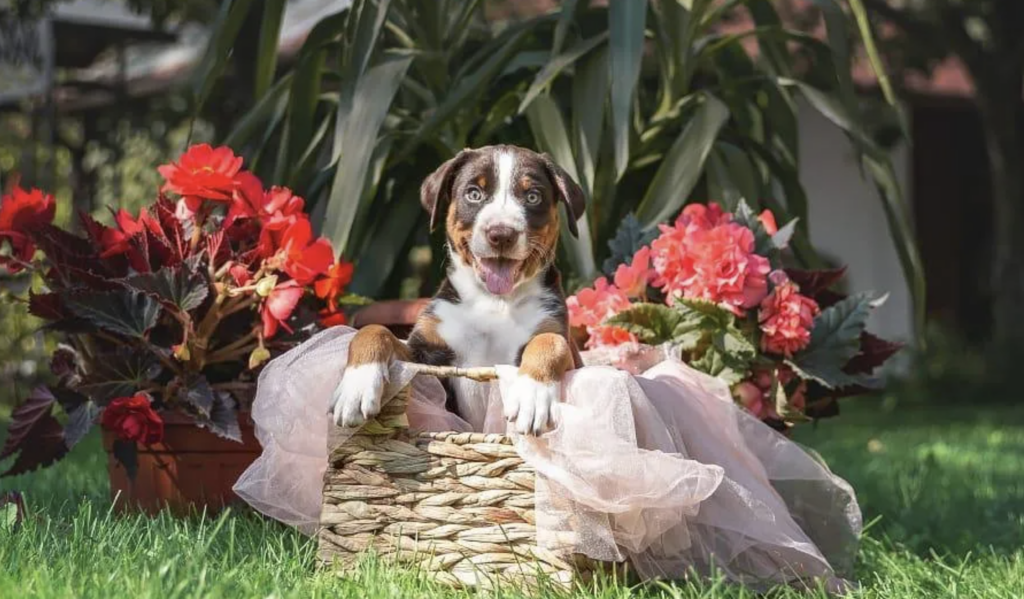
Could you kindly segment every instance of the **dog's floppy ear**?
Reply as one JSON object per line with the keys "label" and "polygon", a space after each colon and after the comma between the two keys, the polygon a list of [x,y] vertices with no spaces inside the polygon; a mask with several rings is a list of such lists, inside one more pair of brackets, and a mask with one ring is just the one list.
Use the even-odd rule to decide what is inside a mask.
{"label": "dog's floppy ear", "polygon": [[578,238],[577,220],[582,216],[585,209],[585,196],[579,184],[570,177],[566,171],[555,163],[551,156],[546,153],[542,155],[546,169],[554,184],[560,201],[565,205],[568,218],[567,224],[570,232],[573,236]]}
{"label": "dog's floppy ear", "polygon": [[450,203],[454,177],[458,170],[465,162],[472,150],[464,149],[452,158],[445,162],[424,180],[421,186],[420,193],[421,204],[430,214],[430,230],[434,231],[438,221],[439,214],[443,214],[445,207]]}

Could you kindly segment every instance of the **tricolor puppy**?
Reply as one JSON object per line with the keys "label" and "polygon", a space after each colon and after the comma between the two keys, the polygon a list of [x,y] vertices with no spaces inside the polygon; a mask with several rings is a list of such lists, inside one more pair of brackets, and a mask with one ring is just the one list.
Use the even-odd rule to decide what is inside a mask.
{"label": "tricolor puppy", "polygon": [[[559,398],[562,374],[579,365],[579,357],[568,335],[567,311],[559,273],[554,264],[560,225],[559,205],[566,206],[568,230],[576,236],[576,222],[585,207],[581,188],[547,156],[511,145],[464,150],[437,169],[421,186],[421,202],[431,215],[431,229],[444,218],[450,260],[446,279],[419,318],[406,345],[381,326],[369,326],[360,330],[351,341],[346,371],[333,399],[334,422],[351,428],[378,414],[391,360],[397,359],[435,365],[469,367],[514,364],[520,368],[509,397],[505,398],[504,414],[521,434],[538,434],[549,426],[552,407]],[[462,379],[444,380],[449,408],[480,431],[487,413],[486,394],[476,392],[480,383]]]}

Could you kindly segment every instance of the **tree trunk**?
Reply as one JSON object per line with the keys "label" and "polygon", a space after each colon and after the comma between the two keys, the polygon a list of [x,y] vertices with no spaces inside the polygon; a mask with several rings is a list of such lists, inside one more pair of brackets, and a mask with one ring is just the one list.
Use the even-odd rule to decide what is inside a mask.
{"label": "tree trunk", "polygon": [[993,221],[993,339],[995,348],[1024,347],[1024,142],[1022,110],[1022,86],[1024,75],[1018,70],[1008,73],[1006,69],[996,69],[996,76],[983,83],[976,79],[977,97],[986,137],[987,152],[989,158],[994,208]]}

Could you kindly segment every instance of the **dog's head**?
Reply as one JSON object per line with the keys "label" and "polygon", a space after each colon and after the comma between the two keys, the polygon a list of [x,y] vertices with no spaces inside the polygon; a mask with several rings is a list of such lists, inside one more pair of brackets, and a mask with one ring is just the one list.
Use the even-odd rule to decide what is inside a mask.
{"label": "dog's head", "polygon": [[472,267],[481,284],[493,295],[510,294],[517,285],[534,277],[554,259],[559,231],[559,203],[566,206],[568,228],[574,236],[578,234],[576,224],[584,209],[584,197],[581,188],[549,156],[514,146],[490,146],[464,150],[441,166],[425,180],[421,188],[421,201],[430,214],[432,231],[445,212],[448,241],[451,249],[466,266]]}

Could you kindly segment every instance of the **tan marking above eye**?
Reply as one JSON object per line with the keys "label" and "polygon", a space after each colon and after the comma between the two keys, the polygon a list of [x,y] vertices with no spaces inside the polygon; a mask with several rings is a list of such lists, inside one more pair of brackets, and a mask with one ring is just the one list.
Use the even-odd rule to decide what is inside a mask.
{"label": "tan marking above eye", "polygon": [[488,181],[486,177],[485,176],[481,176],[476,179],[476,183],[478,187],[482,188],[486,188],[487,186]]}

